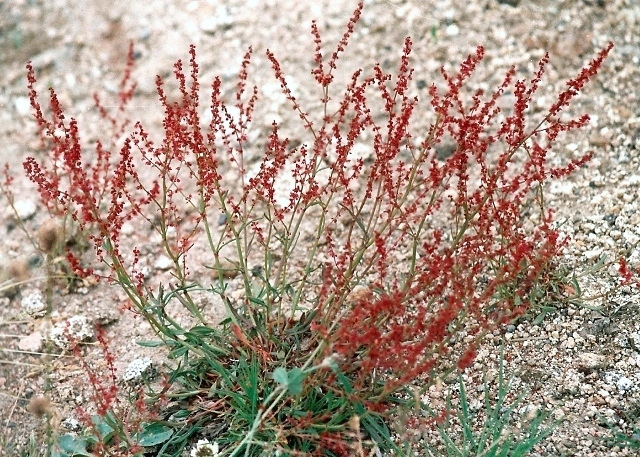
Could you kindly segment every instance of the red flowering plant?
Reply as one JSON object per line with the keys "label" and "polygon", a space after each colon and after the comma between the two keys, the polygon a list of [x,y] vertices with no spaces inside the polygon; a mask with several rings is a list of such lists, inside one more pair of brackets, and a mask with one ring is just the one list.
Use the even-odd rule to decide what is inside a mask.
{"label": "red flowering plant", "polygon": [[[224,101],[221,78],[212,81],[208,124],[202,117],[195,47],[191,47],[188,74],[179,60],[173,68],[180,96],[172,101],[160,76],[156,88],[164,111],[163,138],[157,143],[139,121],[128,135],[123,113],[134,92],[130,80],[133,52],[123,78],[118,113],[109,113],[95,97],[100,113],[116,134],[108,147],[97,142],[93,160],[84,153],[76,119],[67,120],[53,90],[50,95],[50,119],[39,108],[33,68],[28,67],[30,97],[43,141],[49,151],[47,164],[30,157],[25,163],[26,175],[38,186],[43,204],[54,214],[68,216],[93,245],[96,259],[69,245],[65,256],[76,274],[114,281],[127,292],[134,312],[141,314],[169,347],[171,357],[182,360],[170,377],[185,388],[176,398],[189,399],[191,433],[175,434],[172,444],[178,453],[194,433],[223,417],[228,423],[214,438],[234,454],[256,455],[264,448],[347,455],[355,436],[349,426],[355,416],[375,445],[393,447],[385,420],[402,389],[416,382],[427,387],[437,374],[470,366],[483,335],[525,312],[529,293],[552,264],[564,241],[552,225],[552,211],[543,205],[542,188],[549,179],[565,177],[590,159],[589,153],[554,168],[546,158],[560,134],[585,126],[588,115],[567,121],[559,115],[602,65],[613,45],[607,46],[572,80],[545,114],[535,121],[529,110],[550,58],[543,56],[530,80],[517,80],[513,67],[493,93],[467,95],[463,88],[485,55],[481,46],[452,75],[443,69],[444,89],[432,84],[428,93],[435,116],[428,131],[416,130],[414,118],[425,109],[412,94],[411,39],[406,39],[395,76],[375,64],[370,74],[358,69],[340,94],[334,86],[339,57],[348,44],[363,7],[360,2],[334,52],[326,60],[316,22],[311,25],[315,44],[313,76],[321,94],[321,111],[307,111],[291,89],[277,56],[267,51],[276,78],[302,124],[297,138],[285,138],[274,121],[258,164],[248,133],[260,92],[249,86],[250,49],[242,63],[234,102]],[[144,224],[158,234],[159,246],[173,265],[173,284],[153,290],[141,267],[142,240],[122,240],[124,224]],[[209,322],[191,295],[204,289],[227,307],[229,317],[220,329]],[[216,279],[210,285],[199,279],[189,257],[206,245]],[[196,318],[191,328],[182,328],[166,305],[178,301]],[[515,105],[506,113],[497,106],[499,98],[512,89]],[[441,158],[438,147],[452,144],[450,155]],[[198,413],[205,403],[211,416]]]}

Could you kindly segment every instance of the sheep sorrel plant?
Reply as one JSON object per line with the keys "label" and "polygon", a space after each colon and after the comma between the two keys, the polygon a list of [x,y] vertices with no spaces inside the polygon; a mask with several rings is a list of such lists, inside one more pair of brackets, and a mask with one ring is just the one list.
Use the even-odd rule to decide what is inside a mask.
{"label": "sheep sorrel plant", "polygon": [[[334,87],[339,58],[348,44],[362,10],[360,2],[333,54],[325,59],[317,23],[311,25],[315,46],[313,75],[322,109],[308,111],[290,88],[277,56],[267,51],[275,76],[301,124],[295,138],[285,138],[275,121],[260,151],[249,134],[259,98],[259,89],[249,85],[250,48],[242,62],[234,101],[224,100],[221,78],[212,81],[208,123],[201,115],[201,93],[195,47],[191,46],[188,72],[179,60],[173,67],[179,95],[171,98],[162,78],[157,78],[157,90],[164,112],[163,135],[159,140],[139,122],[130,124],[122,119],[134,91],[130,82],[133,51],[123,78],[118,112],[110,113],[96,96],[98,112],[113,129],[114,138],[96,144],[92,160],[81,140],[77,120],[67,118],[52,89],[48,117],[39,105],[34,69],[28,66],[29,93],[48,161],[25,160],[26,175],[37,185],[44,206],[59,217],[67,217],[71,233],[81,234],[94,246],[93,255],[78,244],[65,246],[68,263],[76,274],[119,285],[129,297],[129,308],[149,322],[160,341],[142,343],[166,345],[172,365],[163,390],[148,390],[148,400],[170,399],[159,421],[174,432],[165,433],[157,455],[178,455],[194,441],[203,439],[191,455],[262,455],[271,452],[293,455],[367,455],[377,449],[402,453],[390,430],[392,413],[411,406],[406,391],[425,389],[436,377],[470,366],[482,336],[526,311],[530,291],[550,268],[564,241],[552,227],[552,213],[543,203],[542,188],[549,179],[564,177],[589,160],[588,154],[552,168],[545,157],[561,133],[585,126],[588,115],[567,121],[559,116],[600,67],[613,46],[606,47],[571,81],[546,113],[533,120],[529,109],[550,58],[543,56],[530,80],[516,80],[514,67],[488,98],[481,91],[468,96],[462,90],[485,54],[481,46],[452,74],[442,70],[444,91],[433,84],[428,91],[435,116],[428,131],[417,130],[415,117],[425,109],[412,94],[411,39],[406,38],[396,75],[385,73],[380,65],[355,72],[345,88]],[[171,261],[171,280],[158,284],[144,272],[147,261],[161,254]],[[198,296],[226,308],[228,317],[220,324],[212,321]],[[507,113],[498,108],[498,98],[512,89],[515,104]],[[454,144],[449,157],[438,157],[439,144]],[[202,266],[192,260],[207,258]]]}

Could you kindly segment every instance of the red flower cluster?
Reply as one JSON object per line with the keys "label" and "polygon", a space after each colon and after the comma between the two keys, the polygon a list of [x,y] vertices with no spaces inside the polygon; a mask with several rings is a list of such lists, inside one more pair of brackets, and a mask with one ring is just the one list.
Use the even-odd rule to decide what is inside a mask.
{"label": "red flower cluster", "polygon": [[[572,81],[543,119],[529,127],[528,110],[542,77],[549,57],[545,54],[531,80],[514,81],[515,69],[509,69],[502,84],[485,101],[478,91],[467,104],[461,90],[485,54],[481,46],[463,62],[455,76],[441,70],[448,89],[442,94],[434,84],[429,90],[432,105],[438,117],[426,140],[416,144],[410,126],[417,101],[407,95],[412,73],[409,64],[411,41],[407,39],[394,87],[387,89],[392,77],[374,66],[374,76],[350,87],[345,99],[353,102],[352,131],[374,130],[374,158],[363,178],[367,180],[366,196],[356,203],[351,195],[341,203],[350,216],[365,220],[364,236],[349,230],[342,254],[334,248],[333,236],[327,240],[332,256],[332,292],[324,291],[325,297],[334,297],[358,283],[370,283],[374,296],[356,302],[346,313],[341,300],[336,300],[331,316],[327,351],[340,355],[346,371],[353,371],[353,361],[358,359],[358,376],[363,386],[377,373],[385,373],[385,392],[390,392],[423,374],[427,376],[448,351],[448,345],[462,331],[473,341],[525,311],[528,293],[558,253],[563,242],[551,226],[552,214],[538,197],[543,182],[567,175],[591,159],[590,153],[557,168],[549,168],[545,157],[560,133],[585,126],[588,115],[566,122],[556,116],[600,68],[612,45],[608,46]],[[368,115],[372,102],[364,97],[367,86],[377,87],[386,115],[386,123],[377,123]],[[516,101],[510,114],[502,114],[496,102],[513,84]],[[456,144],[452,155],[442,162],[437,159],[434,146],[444,141]],[[536,201],[540,211],[533,229],[527,229],[524,207]],[[470,365],[476,353],[473,342],[456,363],[460,370]],[[406,270],[388,268],[402,250],[410,253]],[[365,259],[355,267],[352,259],[360,256]],[[447,220],[449,232],[435,214]],[[406,163],[399,158],[404,154],[412,159]],[[339,144],[343,135],[331,139]]]}

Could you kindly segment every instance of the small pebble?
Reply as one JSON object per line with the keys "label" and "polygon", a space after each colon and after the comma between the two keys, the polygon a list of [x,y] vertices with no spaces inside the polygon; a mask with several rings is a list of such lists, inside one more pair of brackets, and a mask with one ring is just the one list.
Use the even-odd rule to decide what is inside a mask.
{"label": "small pebble", "polygon": [[26,313],[32,317],[41,317],[45,315],[47,309],[47,305],[41,292],[36,291],[27,295],[22,298],[21,303],[22,308]]}
{"label": "small pebble", "polygon": [[128,365],[123,376],[123,381],[127,383],[135,383],[140,381],[144,377],[152,377],[155,373],[155,369],[151,360],[149,357],[142,357],[134,360]]}
{"label": "small pebble", "polygon": [[57,324],[51,329],[50,336],[51,341],[58,347],[62,349],[69,349],[72,341],[76,343],[83,342],[87,342],[93,340],[95,336],[94,328],[93,327],[85,316],[77,315]]}
{"label": "small pebble", "polygon": [[[32,218],[35,214],[37,210],[37,204],[32,200],[19,200],[14,202],[14,208],[18,217],[24,221]],[[10,211],[10,208],[7,209]]]}
{"label": "small pebble", "polygon": [[164,271],[170,269],[173,265],[173,261],[167,256],[162,256],[158,257],[154,264],[155,269]]}

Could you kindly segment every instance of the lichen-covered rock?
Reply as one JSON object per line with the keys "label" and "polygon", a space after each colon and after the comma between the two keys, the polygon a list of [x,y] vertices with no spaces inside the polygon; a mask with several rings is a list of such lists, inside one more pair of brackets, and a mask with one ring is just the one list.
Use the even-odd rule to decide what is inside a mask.
{"label": "lichen-covered rock", "polygon": [[144,378],[149,379],[156,375],[156,370],[150,358],[148,357],[141,357],[133,360],[127,367],[123,376],[123,381],[126,383],[134,383],[140,382]]}
{"label": "lichen-covered rock", "polygon": [[94,327],[85,316],[77,315],[55,325],[50,332],[50,339],[54,345],[62,349],[70,349],[72,345],[82,342],[92,341],[95,337]]}

